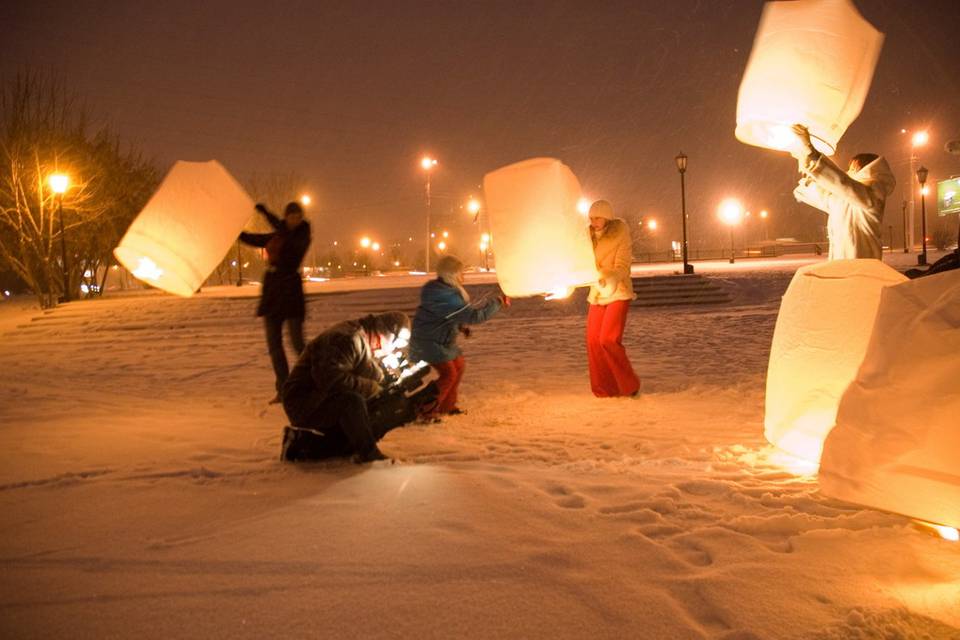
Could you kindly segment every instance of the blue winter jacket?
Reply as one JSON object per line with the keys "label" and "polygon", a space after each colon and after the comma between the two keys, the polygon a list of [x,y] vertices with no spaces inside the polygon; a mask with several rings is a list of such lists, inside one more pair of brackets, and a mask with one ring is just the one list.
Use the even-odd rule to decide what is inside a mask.
{"label": "blue winter jacket", "polygon": [[501,303],[499,298],[492,298],[481,306],[474,306],[466,302],[458,289],[439,279],[435,279],[424,285],[421,292],[421,300],[413,319],[409,351],[412,362],[422,360],[432,364],[447,362],[456,358],[462,353],[456,343],[460,325],[483,323],[500,310]]}

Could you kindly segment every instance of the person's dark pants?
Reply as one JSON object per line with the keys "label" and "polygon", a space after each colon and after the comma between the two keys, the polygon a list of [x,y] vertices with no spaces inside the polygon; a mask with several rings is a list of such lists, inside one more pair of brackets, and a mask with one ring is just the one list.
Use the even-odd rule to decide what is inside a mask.
{"label": "person's dark pants", "polygon": [[289,400],[284,404],[293,426],[321,431],[324,435],[312,446],[315,457],[328,457],[347,456],[355,453],[362,456],[374,450],[377,440],[384,434],[376,434],[372,428],[366,399],[359,394],[351,392],[341,392],[330,396],[314,409],[305,415],[298,415],[296,403]]}
{"label": "person's dark pants", "polygon": [[289,366],[283,345],[282,336],[283,323],[286,322],[289,339],[293,348],[298,355],[304,350],[303,318],[297,317],[288,318],[264,316],[267,344],[272,365],[275,373],[276,383],[276,392],[280,393],[289,374]]}

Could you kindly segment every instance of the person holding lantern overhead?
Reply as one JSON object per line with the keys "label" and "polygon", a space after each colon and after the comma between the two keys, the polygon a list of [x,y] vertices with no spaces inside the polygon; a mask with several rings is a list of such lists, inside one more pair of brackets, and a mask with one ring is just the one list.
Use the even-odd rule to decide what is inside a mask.
{"label": "person holding lantern overhead", "polygon": [[813,147],[808,128],[796,124],[792,131],[799,137],[802,147],[792,153],[798,160],[801,177],[794,193],[796,200],[819,209],[828,214],[829,259],[882,258],[881,225],[886,199],[893,191],[896,182],[887,162],[883,157],[872,153],[863,153],[853,156],[846,173],[827,157]]}
{"label": "person holding lantern overhead", "polygon": [[304,219],[304,211],[298,202],[291,202],[286,206],[282,220],[259,202],[255,208],[268,222],[275,231],[268,233],[240,233],[240,240],[246,244],[266,250],[268,265],[264,274],[260,300],[257,310],[257,315],[264,318],[267,345],[275,376],[276,394],[270,404],[281,402],[281,390],[289,374],[289,367],[282,341],[282,326],[286,323],[290,342],[298,355],[304,351],[303,323],[305,315],[305,305],[300,266],[311,240],[310,224]]}
{"label": "person holding lantern overhead", "polygon": [[590,230],[599,278],[591,287],[588,296],[589,309],[587,323],[587,351],[592,392],[598,397],[634,396],[639,393],[640,381],[633,369],[622,343],[622,339],[630,303],[635,297],[631,278],[632,242],[629,228],[625,221],[615,217],[611,204],[604,200],[598,200],[589,208]]}

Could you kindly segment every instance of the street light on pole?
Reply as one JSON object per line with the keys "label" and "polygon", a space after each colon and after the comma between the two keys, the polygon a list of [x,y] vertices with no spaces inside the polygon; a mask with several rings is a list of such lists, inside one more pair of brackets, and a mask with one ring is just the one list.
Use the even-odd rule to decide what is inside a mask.
{"label": "street light on pole", "polygon": [[921,165],[916,174],[921,188],[921,223],[922,245],[922,251],[918,259],[918,265],[927,265],[927,248],[926,229],[925,200],[926,190],[925,185],[928,175],[928,169]]}
{"label": "street light on pole", "polygon": [[681,187],[681,203],[682,225],[682,248],[683,274],[694,274],[694,267],[688,262],[687,221],[687,217],[685,205],[685,173],[687,166],[688,157],[682,152],[675,157],[676,166],[680,175]]}
{"label": "street light on pole", "polygon": [[438,165],[438,160],[428,156],[424,156],[421,160],[421,167],[426,173],[425,191],[426,199],[426,232],[425,255],[425,272],[429,273],[430,269],[431,239],[431,177],[433,169]]}
{"label": "street light on pole", "polygon": [[48,179],[51,190],[57,195],[58,211],[61,241],[62,282],[63,291],[61,301],[70,301],[70,296],[68,282],[68,276],[64,221],[62,203],[64,194],[69,186],[69,177],[65,174],[51,174]]}
{"label": "street light on pole", "polygon": [[734,227],[740,223],[744,214],[744,210],[742,204],[737,200],[732,198],[723,201],[720,206],[718,212],[722,221],[729,226],[731,250],[731,255],[729,260],[730,264],[735,264],[734,247]]}
{"label": "street light on pole", "polygon": [[[910,175],[907,184],[911,184],[912,182],[916,164],[918,158],[917,153],[917,148],[925,145],[929,140],[929,136],[928,132],[923,130],[913,132],[910,138],[910,148],[909,167]],[[913,189],[911,187],[909,201],[909,217],[908,232],[909,240],[908,245],[911,249],[915,243],[914,239],[915,219],[915,202]],[[901,133],[907,133],[907,129],[902,129]]]}

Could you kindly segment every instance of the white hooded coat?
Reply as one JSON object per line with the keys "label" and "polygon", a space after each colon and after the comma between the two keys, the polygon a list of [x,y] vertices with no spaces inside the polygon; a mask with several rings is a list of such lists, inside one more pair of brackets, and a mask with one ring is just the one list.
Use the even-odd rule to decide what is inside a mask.
{"label": "white hooded coat", "polygon": [[591,235],[593,243],[597,269],[601,280],[591,286],[587,299],[590,304],[606,305],[619,300],[632,300],[636,297],[633,291],[630,268],[632,261],[632,241],[628,225],[620,218],[609,219],[603,231],[597,232],[591,228]]}
{"label": "white hooded coat", "polygon": [[808,204],[828,214],[829,259],[882,258],[881,225],[886,199],[892,192],[896,183],[887,161],[883,157],[879,157],[851,175],[843,171],[824,155],[818,153],[807,156],[801,163],[802,178],[793,193],[797,201]]}

